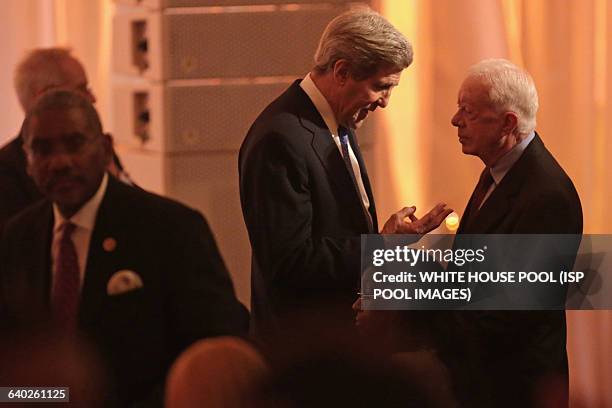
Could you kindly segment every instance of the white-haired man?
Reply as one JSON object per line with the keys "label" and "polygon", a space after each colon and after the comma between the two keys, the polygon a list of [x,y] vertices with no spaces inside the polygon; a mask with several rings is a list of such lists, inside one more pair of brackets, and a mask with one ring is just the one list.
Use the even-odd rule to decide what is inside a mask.
{"label": "white-haired man", "polygon": [[[82,65],[71,53],[69,49],[54,47],[52,48],[39,48],[30,51],[17,66],[14,77],[14,86],[21,106],[25,114],[32,107],[39,96],[50,89],[63,89],[78,92],[94,104],[96,100],[89,86],[86,74]],[[21,133],[0,150],[0,194],[3,198],[0,202],[0,231],[8,219],[31,204],[41,199],[42,195],[26,171],[26,162]],[[123,170],[120,162],[113,149],[113,159],[109,164],[108,169],[110,173],[123,181],[131,183],[127,175]]]}
{"label": "white-haired man", "polygon": [[[239,161],[241,204],[252,247],[252,310],[255,329],[261,333],[301,321],[297,316],[316,319],[319,323],[324,316],[352,328],[351,306],[359,284],[360,234],[379,232],[373,196],[365,167],[354,132],[372,111],[387,106],[392,90],[399,84],[401,72],[412,63],[412,47],[403,35],[381,16],[371,10],[361,9],[342,14],[330,22],[321,37],[313,70],[302,80],[297,80],[262,112],[250,129],[241,147]],[[442,203],[419,220],[413,215],[414,207],[407,207],[392,216],[382,229],[382,233],[405,233],[426,232],[438,226],[450,211]]]}
{"label": "white-haired man", "polygon": [[[580,200],[571,180],[544,145],[539,135],[535,132],[538,97],[534,82],[528,73],[505,59],[489,59],[472,66],[459,91],[457,111],[450,122],[457,128],[463,153],[478,156],[486,166],[468,203],[457,234],[581,234],[583,222]],[[484,370],[483,381],[490,382],[490,387],[483,386],[483,392],[490,391],[495,406],[513,407],[544,406],[543,400],[556,401],[562,406],[567,404],[568,377],[565,312],[553,311],[473,312],[462,315],[473,324]]]}

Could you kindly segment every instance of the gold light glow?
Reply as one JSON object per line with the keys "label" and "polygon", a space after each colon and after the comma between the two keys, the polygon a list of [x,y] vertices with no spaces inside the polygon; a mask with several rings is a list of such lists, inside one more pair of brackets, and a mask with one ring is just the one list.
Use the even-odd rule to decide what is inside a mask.
{"label": "gold light glow", "polygon": [[[418,208],[422,203],[423,198],[422,173],[423,163],[418,160],[412,160],[407,158],[420,157],[421,147],[419,117],[419,78],[420,67],[415,63],[407,70],[403,72],[400,86],[393,91],[392,101],[385,110],[383,127],[387,141],[385,155],[388,159],[391,183],[395,192],[395,197],[388,197],[393,201],[396,208],[407,204],[416,204]],[[419,48],[418,19],[420,2],[415,0],[397,1],[388,0],[382,2],[380,12],[399,30],[411,41],[415,50]]]}
{"label": "gold light glow", "polygon": [[445,221],[445,225],[448,230],[453,232],[457,230],[459,225],[460,218],[458,214],[456,212],[452,212],[446,219]]}

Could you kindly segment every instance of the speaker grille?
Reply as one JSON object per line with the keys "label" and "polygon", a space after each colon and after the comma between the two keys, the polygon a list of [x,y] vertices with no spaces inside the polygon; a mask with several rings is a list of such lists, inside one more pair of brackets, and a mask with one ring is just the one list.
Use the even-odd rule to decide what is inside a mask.
{"label": "speaker grille", "polygon": [[244,13],[196,14],[173,14],[164,16],[165,43],[162,48],[168,68],[164,70],[166,79],[221,78],[302,75],[312,67],[314,54],[321,34],[327,23],[339,13],[339,8],[329,10],[308,10]]}
{"label": "speaker grille", "polygon": [[185,87],[169,87],[167,91],[168,111],[167,109],[169,145],[170,151],[182,151],[203,150],[208,151],[231,150],[237,151],[248,129],[256,117],[263,109],[268,104],[286,88],[289,84],[266,84],[264,85],[236,85]]}

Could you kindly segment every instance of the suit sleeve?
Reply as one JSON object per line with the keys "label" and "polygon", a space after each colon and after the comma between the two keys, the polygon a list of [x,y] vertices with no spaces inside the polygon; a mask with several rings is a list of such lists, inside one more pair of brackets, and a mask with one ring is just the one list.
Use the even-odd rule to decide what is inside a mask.
{"label": "suit sleeve", "polygon": [[8,317],[6,309],[5,298],[5,281],[8,268],[8,256],[9,252],[8,248],[8,242],[2,229],[0,224],[0,331],[5,332],[8,328]]}
{"label": "suit sleeve", "polygon": [[268,134],[241,159],[241,189],[243,210],[253,248],[255,260],[268,283],[295,289],[326,289],[356,287],[359,280],[360,236],[343,237],[317,236],[315,228],[318,215],[313,210],[310,174],[302,150],[311,147],[301,145],[293,139],[279,134]]}
{"label": "suit sleeve", "polygon": [[569,196],[571,192],[566,192],[556,191],[546,191],[539,195],[527,205],[514,228],[513,233],[518,234],[581,234],[583,225],[582,211],[579,200],[577,196],[573,199]]}
{"label": "suit sleeve", "polygon": [[16,177],[10,170],[1,165],[0,167],[0,233],[9,219],[32,203],[24,193],[22,188],[16,185]]}
{"label": "suit sleeve", "polygon": [[200,338],[225,335],[243,336],[247,334],[249,317],[247,310],[236,298],[231,278],[222,259],[211,231],[202,215],[194,211],[190,211],[190,217],[182,217],[181,225],[172,229],[177,232],[171,238],[171,252],[177,257],[169,262],[176,265],[168,265],[171,271],[166,278],[170,291],[170,314],[175,334],[172,338],[177,339],[176,347],[181,350]]}

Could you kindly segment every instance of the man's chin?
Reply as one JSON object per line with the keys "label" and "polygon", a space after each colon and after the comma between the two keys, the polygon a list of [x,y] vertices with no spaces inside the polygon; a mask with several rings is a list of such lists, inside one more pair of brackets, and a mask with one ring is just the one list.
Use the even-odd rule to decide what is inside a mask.
{"label": "man's chin", "polygon": [[366,110],[362,110],[354,117],[352,118],[353,126],[354,129],[361,127],[369,115],[370,111]]}
{"label": "man's chin", "polygon": [[468,155],[476,155],[476,151],[475,153],[472,148],[467,144],[462,144],[462,153]]}
{"label": "man's chin", "polygon": [[80,194],[75,194],[75,192],[67,193],[59,193],[50,194],[50,198],[57,206],[64,217],[70,217],[80,209],[84,204],[88,200]]}
{"label": "man's chin", "polygon": [[361,127],[365,121],[363,118],[362,120],[356,121],[354,123],[352,127],[353,129],[357,129]]}

